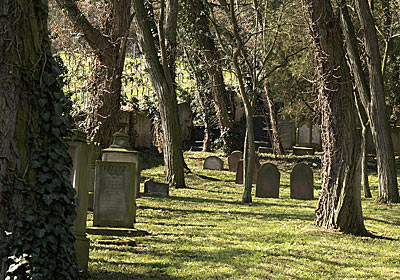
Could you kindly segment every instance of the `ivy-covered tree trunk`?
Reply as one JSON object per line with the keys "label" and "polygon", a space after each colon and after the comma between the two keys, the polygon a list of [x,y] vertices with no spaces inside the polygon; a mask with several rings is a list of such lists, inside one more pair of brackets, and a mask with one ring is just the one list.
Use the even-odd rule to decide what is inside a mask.
{"label": "ivy-covered tree trunk", "polygon": [[[143,0],[133,0],[133,4],[136,14],[137,28],[141,37],[139,42],[144,53],[148,67],[152,84],[157,95],[163,133],[163,152],[166,175],[166,179],[169,185],[179,188],[185,188],[184,171],[184,162],[177,103],[176,91],[174,82],[175,78],[176,35],[178,4],[177,0],[161,1],[161,8],[158,26],[158,43],[154,36],[154,30],[151,29],[156,25],[150,22],[152,19],[149,14],[149,10],[145,8],[145,4]],[[159,55],[158,48],[160,51],[160,58]]]}
{"label": "ivy-covered tree trunk", "polygon": [[0,279],[65,279],[78,279],[77,267],[74,261],[74,235],[73,226],[75,211],[74,191],[69,180],[69,171],[71,160],[67,151],[68,146],[64,138],[68,131],[66,101],[62,91],[62,83],[59,77],[61,70],[51,53],[47,27],[47,1],[17,0],[2,1],[0,8],[0,28],[2,32],[0,39],[0,110],[1,114],[0,121],[0,254],[1,258]]}
{"label": "ivy-covered tree trunk", "polygon": [[348,12],[346,1],[342,1],[341,7],[342,21],[345,30],[347,52],[350,60],[353,74],[360,98],[368,118],[372,134],[372,138],[376,149],[379,183],[377,201],[382,203],[395,202],[400,202],[395,164],[393,145],[390,134],[389,124],[386,111],[384,92],[384,88],[379,50],[373,18],[367,1],[357,1],[356,9],[360,19],[364,36],[364,45],[367,56],[367,71],[365,74],[358,49],[356,36],[353,25]]}
{"label": "ivy-covered tree trunk", "polygon": [[339,18],[335,15],[329,0],[303,0],[304,9],[310,23],[310,28],[315,52],[318,80],[319,101],[322,114],[321,122],[323,153],[321,178],[322,188],[316,213],[317,217],[316,224],[325,229],[334,230],[357,235],[367,235],[362,215],[361,201],[360,178],[358,167],[360,152],[356,135],[355,118],[355,107],[353,99],[351,78],[347,67]]}
{"label": "ivy-covered tree trunk", "polygon": [[58,4],[63,10],[76,29],[83,33],[85,39],[95,54],[97,59],[91,84],[88,108],[88,112],[84,126],[89,138],[106,146],[110,144],[117,126],[121,100],[121,79],[124,66],[126,47],[126,42],[132,18],[130,9],[131,5],[131,0],[110,1],[107,7],[108,11],[108,18],[104,20],[104,30],[97,29],[89,22],[85,16],[79,9],[75,1],[71,0],[57,0]]}

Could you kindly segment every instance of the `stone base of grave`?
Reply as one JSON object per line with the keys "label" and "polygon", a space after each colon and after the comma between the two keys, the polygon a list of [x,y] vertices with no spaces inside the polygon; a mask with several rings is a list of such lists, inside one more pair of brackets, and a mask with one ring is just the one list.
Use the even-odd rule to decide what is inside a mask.
{"label": "stone base of grave", "polygon": [[76,235],[75,246],[76,260],[78,265],[78,269],[85,271],[89,270],[88,269],[89,252],[90,240],[84,235],[78,234]]}
{"label": "stone base of grave", "polygon": [[293,146],[293,154],[296,155],[314,155],[315,151],[314,153],[314,148],[310,147],[303,147],[297,146]]}
{"label": "stone base of grave", "polygon": [[261,145],[258,149],[258,153],[267,153],[272,154],[273,152],[273,148],[269,147],[261,147]]}
{"label": "stone base of grave", "polygon": [[150,233],[146,231],[132,228],[121,228],[101,227],[89,227],[88,226],[87,231],[88,234],[97,235],[119,236],[129,237],[150,235]]}
{"label": "stone base of grave", "polygon": [[144,183],[144,194],[146,194],[164,196],[168,197],[169,195],[169,186],[168,184],[155,182],[151,180],[149,180]]}

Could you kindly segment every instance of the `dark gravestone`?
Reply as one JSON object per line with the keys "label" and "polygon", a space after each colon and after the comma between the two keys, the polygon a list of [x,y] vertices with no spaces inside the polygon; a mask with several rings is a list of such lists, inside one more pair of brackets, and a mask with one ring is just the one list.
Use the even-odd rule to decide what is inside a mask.
{"label": "dark gravestone", "polygon": [[[235,179],[236,184],[242,184],[243,182],[243,161],[241,158],[238,163],[236,173],[236,181]],[[252,183],[255,184],[257,181],[257,174],[260,167],[260,163],[257,157],[256,159],[253,171],[253,179]]]}
{"label": "dark gravestone", "polygon": [[291,191],[290,197],[293,199],[302,199],[306,200],[314,198],[313,193],[313,171],[308,165],[303,163],[300,163],[295,165],[291,173],[290,178],[290,193]]}
{"label": "dark gravestone", "polygon": [[144,193],[147,194],[153,194],[165,196],[169,196],[169,186],[168,184],[155,182],[151,180],[149,180],[144,183]]}
{"label": "dark gravestone", "polygon": [[127,162],[96,161],[94,204],[93,226],[118,227],[133,227],[136,211],[135,206],[136,190],[135,181],[136,167],[135,163]]}
{"label": "dark gravestone", "polygon": [[256,191],[256,197],[265,198],[279,198],[280,175],[278,168],[274,164],[270,163],[264,163],[260,168],[258,172],[257,178]]}
{"label": "dark gravestone", "polygon": [[218,170],[223,170],[223,160],[218,157],[214,156],[210,156],[205,159],[203,169]]}
{"label": "dark gravestone", "polygon": [[236,172],[238,163],[241,158],[242,160],[243,154],[241,151],[233,151],[228,158],[228,162],[229,170],[230,171]]}

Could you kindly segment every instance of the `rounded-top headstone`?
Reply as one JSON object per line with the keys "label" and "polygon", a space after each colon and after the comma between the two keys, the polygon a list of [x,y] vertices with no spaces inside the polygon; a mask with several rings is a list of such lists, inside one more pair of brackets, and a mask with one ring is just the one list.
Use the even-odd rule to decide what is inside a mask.
{"label": "rounded-top headstone", "polygon": [[210,156],[206,158],[204,162],[203,169],[218,170],[223,170],[223,160],[216,156]]}
{"label": "rounded-top headstone", "polygon": [[300,163],[295,165],[291,173],[290,178],[290,193],[291,191],[290,197],[293,199],[299,199],[308,200],[314,198],[313,193],[313,172],[311,168],[307,164],[303,163]]}
{"label": "rounded-top headstone", "polygon": [[231,171],[236,172],[237,170],[238,163],[241,158],[242,160],[243,154],[241,151],[235,151],[231,153],[228,158],[228,163],[229,171]]}
{"label": "rounded-top headstone", "polygon": [[270,163],[265,163],[258,169],[256,188],[256,197],[265,198],[279,198],[280,175],[278,168],[274,164]]}

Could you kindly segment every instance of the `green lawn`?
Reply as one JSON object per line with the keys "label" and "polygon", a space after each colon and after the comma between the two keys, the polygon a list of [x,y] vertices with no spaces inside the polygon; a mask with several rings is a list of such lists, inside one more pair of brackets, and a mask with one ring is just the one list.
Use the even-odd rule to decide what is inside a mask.
{"label": "green lawn", "polygon": [[[294,165],[274,160],[281,172],[280,199],[266,199],[254,198],[252,206],[240,204],[243,186],[234,184],[234,172],[202,170],[203,160],[209,153],[185,152],[185,158],[193,173],[186,176],[187,189],[172,189],[168,198],[146,196],[138,198],[137,229],[149,231],[151,235],[134,238],[136,244],[126,242],[129,238],[89,235],[91,242],[89,270],[92,279],[289,279],[400,279],[400,205],[377,205],[370,199],[363,199],[363,208],[366,227],[371,232],[384,238],[363,238],[331,232],[325,232],[314,226],[315,212],[320,184],[318,169],[314,169],[315,181],[315,199],[311,201],[291,200],[289,192],[289,172]],[[162,180],[163,166],[142,170],[143,177]],[[105,245],[103,239],[121,239],[120,245]],[[376,175],[371,175],[372,193],[376,196]],[[228,161],[224,158],[226,167]]]}

